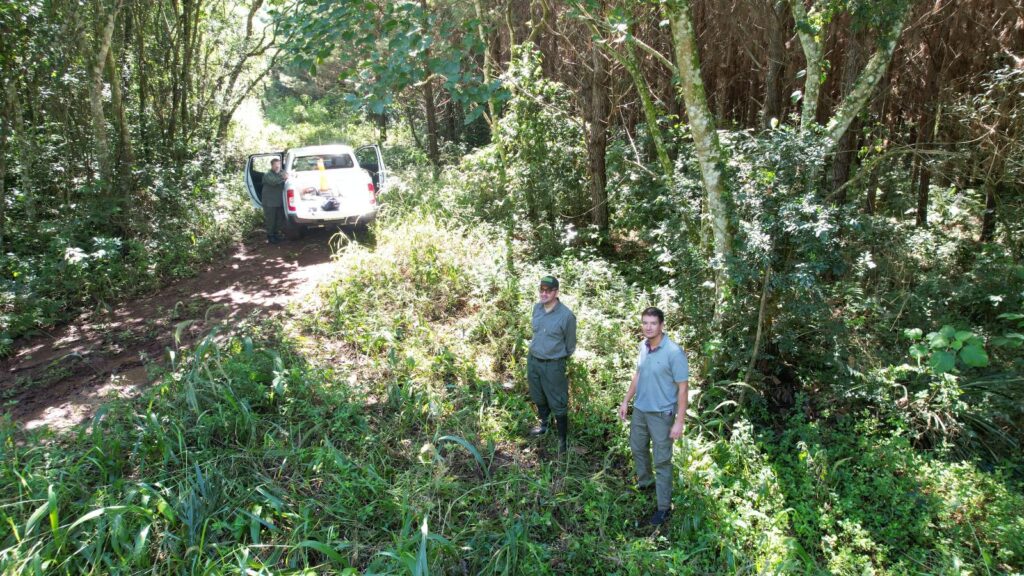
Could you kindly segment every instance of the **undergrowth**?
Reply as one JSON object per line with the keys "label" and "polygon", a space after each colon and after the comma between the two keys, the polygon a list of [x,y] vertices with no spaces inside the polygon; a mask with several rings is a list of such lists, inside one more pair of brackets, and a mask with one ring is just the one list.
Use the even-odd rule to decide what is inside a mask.
{"label": "undergrowth", "polygon": [[[378,226],[375,248],[352,243],[338,253],[336,281],[321,288],[319,300],[279,323],[253,324],[200,341],[140,400],[115,402],[72,437],[27,436],[9,422],[0,427],[0,570],[5,574],[229,573],[550,574],[865,574],[1019,573],[1024,567],[1024,495],[1006,474],[916,450],[907,438],[869,417],[840,419],[827,429],[797,409],[783,432],[739,420],[726,427],[714,423],[714,407],[698,395],[685,440],[676,444],[674,514],[666,528],[655,532],[640,523],[654,505],[633,490],[626,429],[613,414],[632,369],[638,310],[666,299],[629,285],[595,254],[570,254],[508,274],[489,227],[466,229],[445,221],[407,219]],[[559,459],[550,440],[526,440],[525,430],[534,418],[523,381],[524,347],[536,278],[543,270],[562,277],[564,298],[580,319],[580,350],[572,362],[571,451]],[[690,348],[690,328],[669,305],[672,336]]]}

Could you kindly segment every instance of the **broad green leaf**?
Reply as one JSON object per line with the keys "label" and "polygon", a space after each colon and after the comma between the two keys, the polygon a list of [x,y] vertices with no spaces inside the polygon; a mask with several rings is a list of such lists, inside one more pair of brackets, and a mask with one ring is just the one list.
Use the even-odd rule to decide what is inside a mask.
{"label": "broad green leaf", "polygon": [[930,367],[937,373],[945,373],[953,371],[955,368],[955,356],[949,352],[941,350],[933,352],[929,362]]}
{"label": "broad green leaf", "polygon": [[956,341],[964,342],[973,337],[975,333],[968,331],[957,331],[955,334]]}
{"label": "broad green leaf", "polygon": [[951,341],[955,340],[957,335],[957,331],[953,327],[949,325],[945,325],[940,329],[939,333],[948,340]]}
{"label": "broad green leaf", "polygon": [[902,336],[910,340],[917,340],[922,337],[923,331],[919,328],[911,328],[907,329],[903,329]]}
{"label": "broad green leaf", "polygon": [[982,346],[971,344],[964,347],[959,353],[960,358],[967,366],[974,367],[986,367],[989,363],[989,359],[986,352]]}
{"label": "broad green leaf", "polygon": [[947,338],[938,332],[932,332],[927,335],[928,344],[931,349],[938,350],[948,348],[950,343]]}
{"label": "broad green leaf", "polygon": [[924,344],[919,343],[912,345],[909,349],[909,355],[914,358],[918,360],[924,357],[928,354],[929,350]]}
{"label": "broad green leaf", "polygon": [[1019,347],[1024,343],[1024,339],[1016,339],[1005,337],[997,337],[992,340],[992,344],[996,346],[1005,347],[1009,347],[1014,348]]}

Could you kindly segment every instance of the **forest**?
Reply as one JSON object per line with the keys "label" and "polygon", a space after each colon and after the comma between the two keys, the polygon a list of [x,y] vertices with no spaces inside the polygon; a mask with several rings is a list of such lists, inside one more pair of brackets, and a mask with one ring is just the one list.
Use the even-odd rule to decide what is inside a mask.
{"label": "forest", "polygon": [[[1010,0],[11,0],[0,9],[0,574],[1024,574],[1024,3]],[[242,175],[251,155],[328,143],[380,145],[390,174],[375,222],[268,245]],[[636,487],[629,428],[616,414],[636,369],[643,309],[664,309],[666,331],[689,357],[689,391],[684,434],[672,444],[672,514],[660,527],[646,525],[655,501]],[[538,420],[526,378],[538,281],[549,274],[560,280],[559,299],[576,314],[578,347],[569,359],[568,451],[527,432]],[[242,261],[267,266],[248,286],[267,301],[285,289],[302,289],[286,306],[252,303],[232,310],[203,286]],[[36,424],[26,415],[60,407],[59,391],[86,378],[93,405],[66,428]],[[128,358],[140,383],[134,394],[110,392],[120,375],[94,358]],[[321,253],[323,276],[269,277]]]}

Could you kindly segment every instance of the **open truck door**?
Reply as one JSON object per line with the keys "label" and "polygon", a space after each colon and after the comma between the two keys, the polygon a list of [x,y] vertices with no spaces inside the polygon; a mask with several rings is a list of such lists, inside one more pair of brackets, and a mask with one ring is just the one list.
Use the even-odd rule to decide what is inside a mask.
{"label": "open truck door", "polygon": [[384,161],[382,151],[379,145],[366,145],[355,150],[357,160],[360,166],[369,172],[375,188],[378,193],[387,188],[388,175],[388,171]]}
{"label": "open truck door", "polygon": [[247,161],[245,171],[245,183],[252,202],[256,208],[262,209],[262,183],[263,175],[270,170],[270,164],[273,159],[278,159],[283,161],[283,152],[273,152],[250,155]]}

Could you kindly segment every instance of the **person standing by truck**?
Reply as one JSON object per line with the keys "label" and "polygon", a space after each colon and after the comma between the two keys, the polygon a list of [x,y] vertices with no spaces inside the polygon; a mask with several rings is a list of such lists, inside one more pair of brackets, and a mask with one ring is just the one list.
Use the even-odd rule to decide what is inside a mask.
{"label": "person standing by truck", "polygon": [[281,231],[284,225],[283,198],[284,185],[288,178],[288,173],[282,170],[282,164],[280,159],[276,158],[271,161],[271,170],[263,175],[261,198],[268,243],[278,243],[281,239]]}

